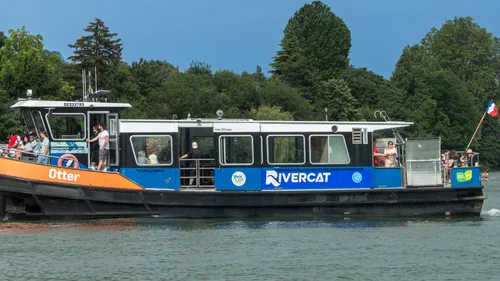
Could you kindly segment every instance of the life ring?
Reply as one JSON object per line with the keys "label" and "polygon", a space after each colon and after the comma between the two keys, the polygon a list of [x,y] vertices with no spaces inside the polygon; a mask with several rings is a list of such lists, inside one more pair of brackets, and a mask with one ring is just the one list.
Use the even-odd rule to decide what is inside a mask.
{"label": "life ring", "polygon": [[79,168],[79,164],[77,159],[74,155],[70,154],[63,154],[58,160],[57,166],[58,165],[60,168],[62,165],[63,160],[67,159],[71,159],[73,162],[73,168]]}

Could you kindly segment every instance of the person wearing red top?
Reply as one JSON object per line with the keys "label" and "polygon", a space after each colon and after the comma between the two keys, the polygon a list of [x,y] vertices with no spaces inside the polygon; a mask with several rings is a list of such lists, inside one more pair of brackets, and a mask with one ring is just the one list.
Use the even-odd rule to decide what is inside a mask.
{"label": "person wearing red top", "polygon": [[376,156],[379,152],[376,146],[375,141],[373,145],[374,161],[374,166],[378,166],[379,164],[379,158],[380,157]]}
{"label": "person wearing red top", "polygon": [[7,148],[11,148],[8,150],[8,154],[10,158],[14,158],[15,154],[15,150],[18,144],[18,140],[17,133],[16,131],[12,131],[11,136],[10,136]]}

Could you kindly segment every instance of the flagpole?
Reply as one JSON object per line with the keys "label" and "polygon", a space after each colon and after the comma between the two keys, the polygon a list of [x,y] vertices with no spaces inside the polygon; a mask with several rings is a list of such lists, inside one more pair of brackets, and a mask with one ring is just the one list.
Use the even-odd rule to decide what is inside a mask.
{"label": "flagpole", "polygon": [[466,152],[469,148],[479,128],[485,117],[487,113],[486,111],[485,111],[475,131],[470,141],[467,146],[466,150],[465,150]]}

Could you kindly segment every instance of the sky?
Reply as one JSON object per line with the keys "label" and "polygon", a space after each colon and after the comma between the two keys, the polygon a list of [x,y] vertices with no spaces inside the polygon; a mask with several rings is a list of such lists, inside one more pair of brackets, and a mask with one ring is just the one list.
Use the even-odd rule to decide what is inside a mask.
{"label": "sky", "polygon": [[[123,0],[90,0],[80,1],[50,0],[44,1],[34,0],[12,1],[3,0],[0,4],[0,32],[25,26],[30,33],[41,34],[44,39],[45,49],[59,52],[66,58],[72,54],[72,49],[67,46],[86,34],[83,30],[96,16],[104,21],[111,31],[117,33],[123,44],[123,60],[130,63],[141,58],[166,61],[184,71],[192,61],[207,62],[213,70],[226,69],[239,73],[244,71],[253,72],[259,64],[265,72],[270,70],[270,64],[277,51],[287,22],[300,7],[313,1],[287,0],[254,0],[250,1],[234,0],[143,0],[139,1]],[[389,79],[404,47],[418,43],[432,27],[438,28],[447,20],[457,17],[470,16],[481,26],[500,38],[500,1],[492,0],[473,1],[467,0],[421,0],[417,1],[389,0],[323,0],[338,17],[342,18],[351,32],[352,45],[349,56],[351,64],[357,67],[364,67]]]}

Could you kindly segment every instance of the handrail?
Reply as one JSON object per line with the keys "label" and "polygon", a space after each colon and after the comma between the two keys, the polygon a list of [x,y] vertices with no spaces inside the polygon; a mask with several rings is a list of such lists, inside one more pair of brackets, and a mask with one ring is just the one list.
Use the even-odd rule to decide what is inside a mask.
{"label": "handrail", "polygon": [[[190,158],[183,159],[179,159],[179,164],[182,162],[194,162],[196,166],[192,167],[193,166],[183,167],[180,164],[180,188],[215,188],[214,181],[215,179],[213,175],[202,175],[202,171],[207,171],[214,170],[215,167],[206,167],[199,165],[204,162],[214,161],[216,159],[208,158],[202,158],[198,159]],[[182,180],[188,180],[195,179],[195,185],[186,184],[182,184]],[[196,175],[191,176],[189,172],[189,176],[182,176],[183,171],[188,171],[190,172],[194,170]]]}

